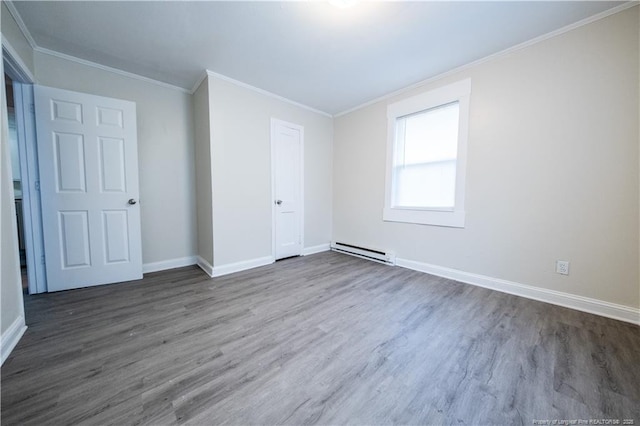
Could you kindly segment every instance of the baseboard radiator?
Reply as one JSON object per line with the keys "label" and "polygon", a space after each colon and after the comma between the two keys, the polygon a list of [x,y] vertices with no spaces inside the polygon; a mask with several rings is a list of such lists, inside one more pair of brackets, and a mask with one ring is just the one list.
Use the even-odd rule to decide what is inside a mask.
{"label": "baseboard radiator", "polygon": [[392,252],[362,247],[356,245],[339,242],[331,242],[331,249],[334,251],[373,261],[389,265],[395,265],[395,254]]}

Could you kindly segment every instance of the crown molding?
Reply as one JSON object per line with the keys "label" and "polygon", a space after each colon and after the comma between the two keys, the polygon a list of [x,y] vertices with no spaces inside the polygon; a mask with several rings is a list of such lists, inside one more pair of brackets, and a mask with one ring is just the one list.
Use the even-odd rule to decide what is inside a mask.
{"label": "crown molding", "polygon": [[[336,118],[415,89],[470,68],[547,40],[615,14],[640,4],[639,0],[633,0],[561,28],[550,32],[503,50],[408,86],[373,99],[333,115],[328,113],[232,78],[206,69],[190,90],[144,76],[97,63],[38,46],[11,0],[2,0],[24,36],[34,51],[99,69],[185,93],[193,94],[208,75],[212,76],[270,97],[330,118]],[[3,45],[11,46],[3,37]]]}
{"label": "crown molding", "polygon": [[204,70],[200,76],[196,81],[191,90],[190,91],[191,94],[194,94],[198,89],[203,82],[207,77],[208,75],[208,71],[206,70]]}
{"label": "crown molding", "polygon": [[[261,94],[281,101],[313,112],[333,119],[333,115],[323,111],[314,108],[289,99],[276,94],[240,81],[224,75],[209,70],[205,70],[207,75],[213,77],[229,82],[233,84],[256,92]],[[197,88],[201,82],[201,80],[196,87]]]}
{"label": "crown molding", "polygon": [[460,66],[392,92],[373,99],[333,115],[334,119],[374,104],[413,90],[428,84],[484,63],[501,57],[558,36],[578,28],[589,24],[618,13],[640,4],[639,0],[634,0],[615,7],[561,28],[539,36],[519,44]]}
{"label": "crown molding", "polygon": [[135,79],[166,88],[180,91],[184,93],[191,94],[191,92],[187,89],[137,74],[104,65],[59,52],[41,47],[36,47],[33,51],[43,54],[56,57],[87,66],[117,74],[130,78]]}
{"label": "crown molding", "polygon": [[[191,94],[190,90],[137,74],[125,71],[73,56],[38,46],[12,1],[10,0],[3,0],[3,1],[22,33],[34,52],[36,52],[56,57],[87,66],[99,69],[160,86],[166,88],[180,91]],[[6,51],[9,51],[15,59],[19,60],[19,56],[15,58],[15,50],[11,47]],[[3,45],[11,46],[4,38],[2,39]]]}
{"label": "crown molding", "polygon": [[332,118],[331,114],[325,112],[297,102],[268,91],[255,87],[243,82],[209,70],[205,70],[192,87],[191,90],[122,70],[104,65],[38,46],[11,0],[4,0],[10,13],[13,17],[19,28],[34,51],[74,62],[131,78],[136,79],[167,88],[177,90],[189,94],[193,94],[208,75],[210,75],[234,84],[307,110]]}

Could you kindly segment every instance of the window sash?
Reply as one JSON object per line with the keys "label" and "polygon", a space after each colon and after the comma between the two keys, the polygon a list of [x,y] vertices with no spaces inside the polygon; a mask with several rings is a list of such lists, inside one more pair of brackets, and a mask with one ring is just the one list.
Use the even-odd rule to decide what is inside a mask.
{"label": "window sash", "polygon": [[[387,145],[385,191],[384,205],[382,219],[385,221],[461,228],[465,228],[465,197],[470,96],[471,92],[471,80],[467,79],[444,86],[387,105]],[[435,108],[441,107],[454,102],[458,102],[458,129],[455,165],[455,181],[454,202],[442,202],[430,204],[453,204],[453,206],[439,206],[423,207],[410,204],[424,204],[424,202],[414,202],[399,200],[394,195],[399,175],[410,172],[407,165],[397,163],[399,149],[404,149],[397,144],[398,127],[402,125],[402,118],[411,116]],[[413,150],[417,153],[407,163],[416,162],[411,167],[427,169],[435,167],[436,161],[431,160],[453,161],[445,151],[440,151],[441,155],[431,157],[423,152]]]}
{"label": "window sash", "polygon": [[[455,207],[457,150],[459,117],[460,112],[459,100],[447,103],[395,118],[395,129],[392,183],[391,208],[452,211]],[[448,114],[455,113],[455,120],[451,115],[439,117],[445,120],[450,120],[449,125],[455,125],[455,129],[448,127],[437,129],[439,123],[429,122],[438,116],[432,115],[444,112],[443,109],[448,109]],[[427,122],[421,124],[426,127],[416,129],[414,121],[412,129],[420,134],[407,135],[407,121],[422,115]],[[410,148],[414,155],[412,158],[407,158],[407,140],[410,136],[413,144]],[[423,159],[427,156],[436,160],[416,162],[415,154]],[[454,146],[449,145],[453,142]]]}
{"label": "window sash", "polygon": [[[395,166],[393,173],[394,186],[391,207],[396,208],[452,211],[455,206],[456,175],[457,159],[446,160]],[[429,181],[438,181],[438,185],[425,185],[421,187],[421,183]]]}

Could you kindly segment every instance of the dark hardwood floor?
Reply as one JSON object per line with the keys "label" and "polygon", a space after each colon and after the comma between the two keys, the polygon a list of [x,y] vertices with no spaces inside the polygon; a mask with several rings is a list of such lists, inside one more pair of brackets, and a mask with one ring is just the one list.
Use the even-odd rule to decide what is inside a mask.
{"label": "dark hardwood floor", "polygon": [[150,274],[140,281],[26,297],[28,330],[1,370],[1,421],[3,425],[132,424],[530,424],[538,420],[631,420],[640,425],[640,327],[576,311],[479,288],[396,267],[390,267],[336,253],[325,253],[287,260],[272,265],[211,280],[195,266]]}

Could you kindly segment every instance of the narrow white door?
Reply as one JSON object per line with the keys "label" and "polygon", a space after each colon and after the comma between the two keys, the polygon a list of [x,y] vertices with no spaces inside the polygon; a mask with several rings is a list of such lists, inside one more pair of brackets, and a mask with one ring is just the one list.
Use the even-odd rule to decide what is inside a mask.
{"label": "narrow white door", "polygon": [[272,119],[272,148],[274,199],[274,248],[276,260],[302,254],[303,206],[303,172],[303,127],[277,120]]}
{"label": "narrow white door", "polygon": [[34,91],[43,230],[48,291],[57,291],[142,278],[141,240],[137,151],[136,106],[133,102],[96,96],[36,85]]}

